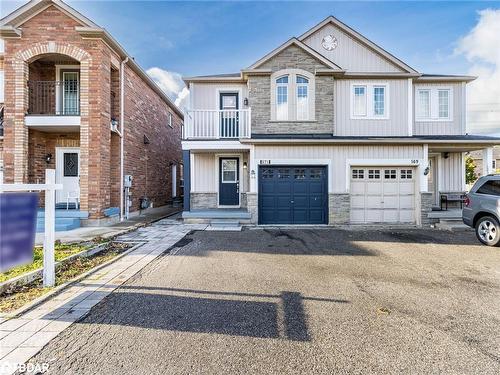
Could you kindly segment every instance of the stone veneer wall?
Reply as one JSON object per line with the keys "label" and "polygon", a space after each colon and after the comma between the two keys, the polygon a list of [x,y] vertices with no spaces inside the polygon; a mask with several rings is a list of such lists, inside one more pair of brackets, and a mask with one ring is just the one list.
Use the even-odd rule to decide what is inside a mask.
{"label": "stone veneer wall", "polygon": [[249,192],[246,194],[247,200],[247,209],[251,216],[250,222],[253,224],[258,224],[258,194]]}
{"label": "stone veneer wall", "polygon": [[328,203],[329,205],[329,225],[349,224],[350,220],[350,194],[337,194],[329,193]]}
{"label": "stone veneer wall", "polygon": [[[334,113],[333,109],[334,91],[334,77],[315,75],[315,121],[271,121],[271,82],[269,74],[259,76],[250,76],[248,80],[250,107],[252,107],[252,133],[259,134],[277,134],[281,133],[290,134],[305,134],[332,133],[334,125]],[[314,74],[317,69],[328,68],[323,64],[296,46],[291,46],[286,49],[262,65],[258,69],[269,69],[275,72],[284,69],[301,69]]]}
{"label": "stone veneer wall", "polygon": [[434,203],[433,194],[430,192],[421,192],[420,194],[421,198],[420,200],[421,204],[420,208],[421,220],[421,226],[428,226],[432,224],[432,220],[428,218],[428,213],[432,211],[432,207]]}
{"label": "stone veneer wall", "polygon": [[217,193],[190,193],[190,203],[191,209],[206,209],[217,208]]}

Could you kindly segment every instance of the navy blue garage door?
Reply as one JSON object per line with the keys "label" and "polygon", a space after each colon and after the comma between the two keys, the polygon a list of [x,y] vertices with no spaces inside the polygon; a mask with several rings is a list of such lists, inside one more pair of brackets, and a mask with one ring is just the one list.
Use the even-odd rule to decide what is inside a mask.
{"label": "navy blue garage door", "polygon": [[323,166],[259,166],[259,224],[326,224],[328,213],[328,188],[327,169]]}

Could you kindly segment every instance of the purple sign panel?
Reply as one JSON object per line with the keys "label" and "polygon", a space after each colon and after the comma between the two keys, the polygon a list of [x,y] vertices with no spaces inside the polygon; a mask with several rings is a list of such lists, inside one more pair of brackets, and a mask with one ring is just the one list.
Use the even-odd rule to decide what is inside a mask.
{"label": "purple sign panel", "polygon": [[32,262],[36,229],[37,212],[39,195],[38,193],[21,192],[23,193],[0,193],[0,272],[4,272],[14,267]]}

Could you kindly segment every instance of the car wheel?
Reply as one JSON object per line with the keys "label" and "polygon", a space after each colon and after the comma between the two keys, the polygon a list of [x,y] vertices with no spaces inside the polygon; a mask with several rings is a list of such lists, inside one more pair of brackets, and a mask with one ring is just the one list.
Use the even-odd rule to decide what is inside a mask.
{"label": "car wheel", "polygon": [[489,216],[485,216],[480,219],[476,224],[476,235],[480,242],[489,246],[498,246],[500,243],[500,226],[498,221],[493,217]]}

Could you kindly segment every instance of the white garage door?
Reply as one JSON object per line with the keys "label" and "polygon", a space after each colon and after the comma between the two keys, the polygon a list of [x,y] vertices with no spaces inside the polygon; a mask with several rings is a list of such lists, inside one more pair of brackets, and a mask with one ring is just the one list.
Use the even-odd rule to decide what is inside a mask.
{"label": "white garage door", "polygon": [[416,169],[407,167],[400,168],[392,167],[353,167],[351,170],[351,183],[350,187],[351,205],[350,218],[352,223],[415,223],[415,185]]}

